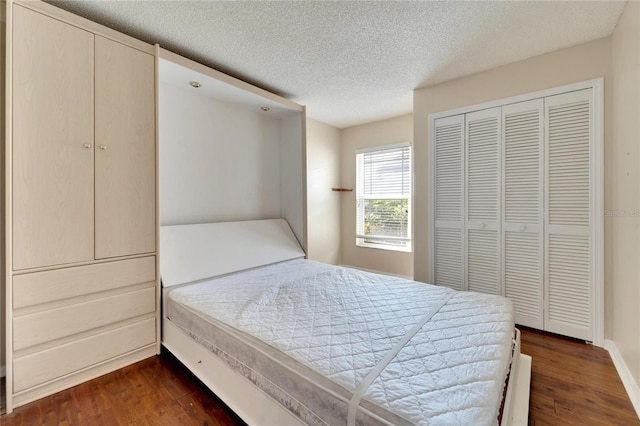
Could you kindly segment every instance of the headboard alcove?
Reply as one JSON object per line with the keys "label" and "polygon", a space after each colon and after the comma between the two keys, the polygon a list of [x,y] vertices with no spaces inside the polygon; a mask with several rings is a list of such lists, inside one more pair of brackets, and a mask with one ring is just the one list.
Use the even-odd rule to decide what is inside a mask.
{"label": "headboard alcove", "polygon": [[173,225],[283,218],[288,222],[301,246],[306,250],[306,201],[304,160],[305,152],[305,107],[168,51],[160,48],[159,77],[160,225]]}

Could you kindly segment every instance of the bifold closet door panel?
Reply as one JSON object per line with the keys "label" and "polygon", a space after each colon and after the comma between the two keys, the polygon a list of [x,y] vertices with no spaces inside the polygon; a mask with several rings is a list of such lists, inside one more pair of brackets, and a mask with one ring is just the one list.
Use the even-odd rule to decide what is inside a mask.
{"label": "bifold closet door panel", "polygon": [[500,251],[500,182],[501,173],[500,148],[502,140],[501,109],[498,107],[467,114],[465,126],[466,176],[466,256],[466,272],[467,290],[491,294],[501,294]]}
{"label": "bifold closet door panel", "polygon": [[435,236],[434,251],[435,259],[434,272],[435,284],[442,285],[458,290],[466,289],[465,277],[464,238],[464,114],[435,120],[433,130],[435,145],[432,153],[435,157],[434,183],[435,195]]}
{"label": "bifold closet door panel", "polygon": [[96,194],[95,198],[96,212],[95,249],[97,259],[151,252],[155,251],[156,168],[155,105],[155,61],[152,55],[96,35],[95,45],[96,147]]}
{"label": "bifold closet door panel", "polygon": [[543,98],[529,101],[507,105],[502,108],[504,136],[503,151],[503,176],[502,203],[503,207],[502,242],[504,249],[503,261],[504,265],[503,271],[504,293],[514,304],[517,324],[543,329],[543,228],[542,224],[543,202],[543,149],[544,145],[543,118]]}
{"label": "bifold closet door panel", "polygon": [[593,223],[592,204],[594,166],[593,155],[593,121],[592,88],[549,97],[545,99],[546,167],[546,208],[545,267],[546,282],[545,295],[546,304],[545,315],[545,330],[591,341],[593,334],[594,288],[594,275],[595,259],[591,239]]}
{"label": "bifold closet door panel", "polygon": [[16,270],[85,261],[94,259],[94,123],[93,60],[94,34],[17,5],[13,5],[12,92],[13,121],[12,164],[13,270]]}

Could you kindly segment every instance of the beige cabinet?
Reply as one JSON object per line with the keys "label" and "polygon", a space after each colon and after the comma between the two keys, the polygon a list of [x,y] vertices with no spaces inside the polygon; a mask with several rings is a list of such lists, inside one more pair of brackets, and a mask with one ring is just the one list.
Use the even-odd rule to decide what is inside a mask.
{"label": "beige cabinet", "polygon": [[[13,384],[17,402],[25,395],[31,398],[40,392],[38,387],[46,383],[77,371],[94,366],[135,350],[154,345],[156,333],[155,324],[156,299],[155,294],[155,256],[18,275],[14,277],[13,355]],[[137,340],[128,336],[128,330],[136,330]]]}
{"label": "beige cabinet", "polygon": [[156,156],[155,133],[155,62],[153,56],[97,35],[95,41],[95,208],[95,256],[100,259],[118,256],[152,252],[156,245],[155,203]]}
{"label": "beige cabinet", "polygon": [[13,9],[12,89],[13,123],[12,159],[13,165],[12,211],[13,223],[13,270],[85,261],[94,259],[94,154],[93,149],[94,127],[93,63],[94,35],[86,31],[16,5]]}
{"label": "beige cabinet", "polygon": [[14,43],[13,76],[14,121],[13,140],[13,269],[18,270],[153,252],[155,248],[155,65],[154,56],[19,6],[14,6]]}
{"label": "beige cabinet", "polygon": [[11,139],[9,145],[8,230],[7,250],[8,308],[7,410],[158,353],[159,334],[157,253],[156,248],[157,224],[156,85],[154,48],[44,3],[16,1],[10,4],[10,103]]}

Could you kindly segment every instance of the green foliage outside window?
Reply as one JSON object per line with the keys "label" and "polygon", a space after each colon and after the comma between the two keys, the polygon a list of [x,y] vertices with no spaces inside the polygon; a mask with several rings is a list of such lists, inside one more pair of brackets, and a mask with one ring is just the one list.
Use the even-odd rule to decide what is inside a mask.
{"label": "green foliage outside window", "polygon": [[[364,235],[370,235],[400,237],[407,237],[408,223],[408,199],[366,199],[364,207]],[[404,242],[393,240],[377,240],[365,239],[365,242],[400,245],[404,245]]]}

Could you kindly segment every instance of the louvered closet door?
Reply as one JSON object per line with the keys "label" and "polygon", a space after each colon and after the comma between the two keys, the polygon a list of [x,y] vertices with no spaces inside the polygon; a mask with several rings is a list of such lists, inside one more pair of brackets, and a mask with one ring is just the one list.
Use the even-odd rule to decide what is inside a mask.
{"label": "louvered closet door", "polygon": [[466,115],[465,135],[466,145],[466,247],[467,266],[466,270],[467,290],[493,294],[501,294],[499,213],[500,215],[500,146],[502,138],[501,108],[494,108],[471,113]]}
{"label": "louvered closet door", "polygon": [[503,132],[503,155],[502,204],[503,208],[502,243],[504,248],[502,277],[504,285],[504,295],[513,302],[516,315],[516,324],[543,329],[543,215],[543,99],[507,105],[502,108]]}
{"label": "louvered closet door", "polygon": [[545,330],[590,341],[593,336],[593,283],[595,259],[592,251],[591,232],[593,224],[591,205],[593,166],[592,152],[593,138],[592,118],[593,112],[591,89],[545,98],[546,203],[545,270],[546,287],[545,292]]}
{"label": "louvered closet door", "polygon": [[435,261],[434,270],[435,284],[442,285],[458,290],[465,289],[464,276],[464,239],[463,230],[464,208],[464,183],[463,179],[464,165],[464,114],[435,120],[434,124],[435,146],[434,152],[435,160],[435,241],[434,245]]}

